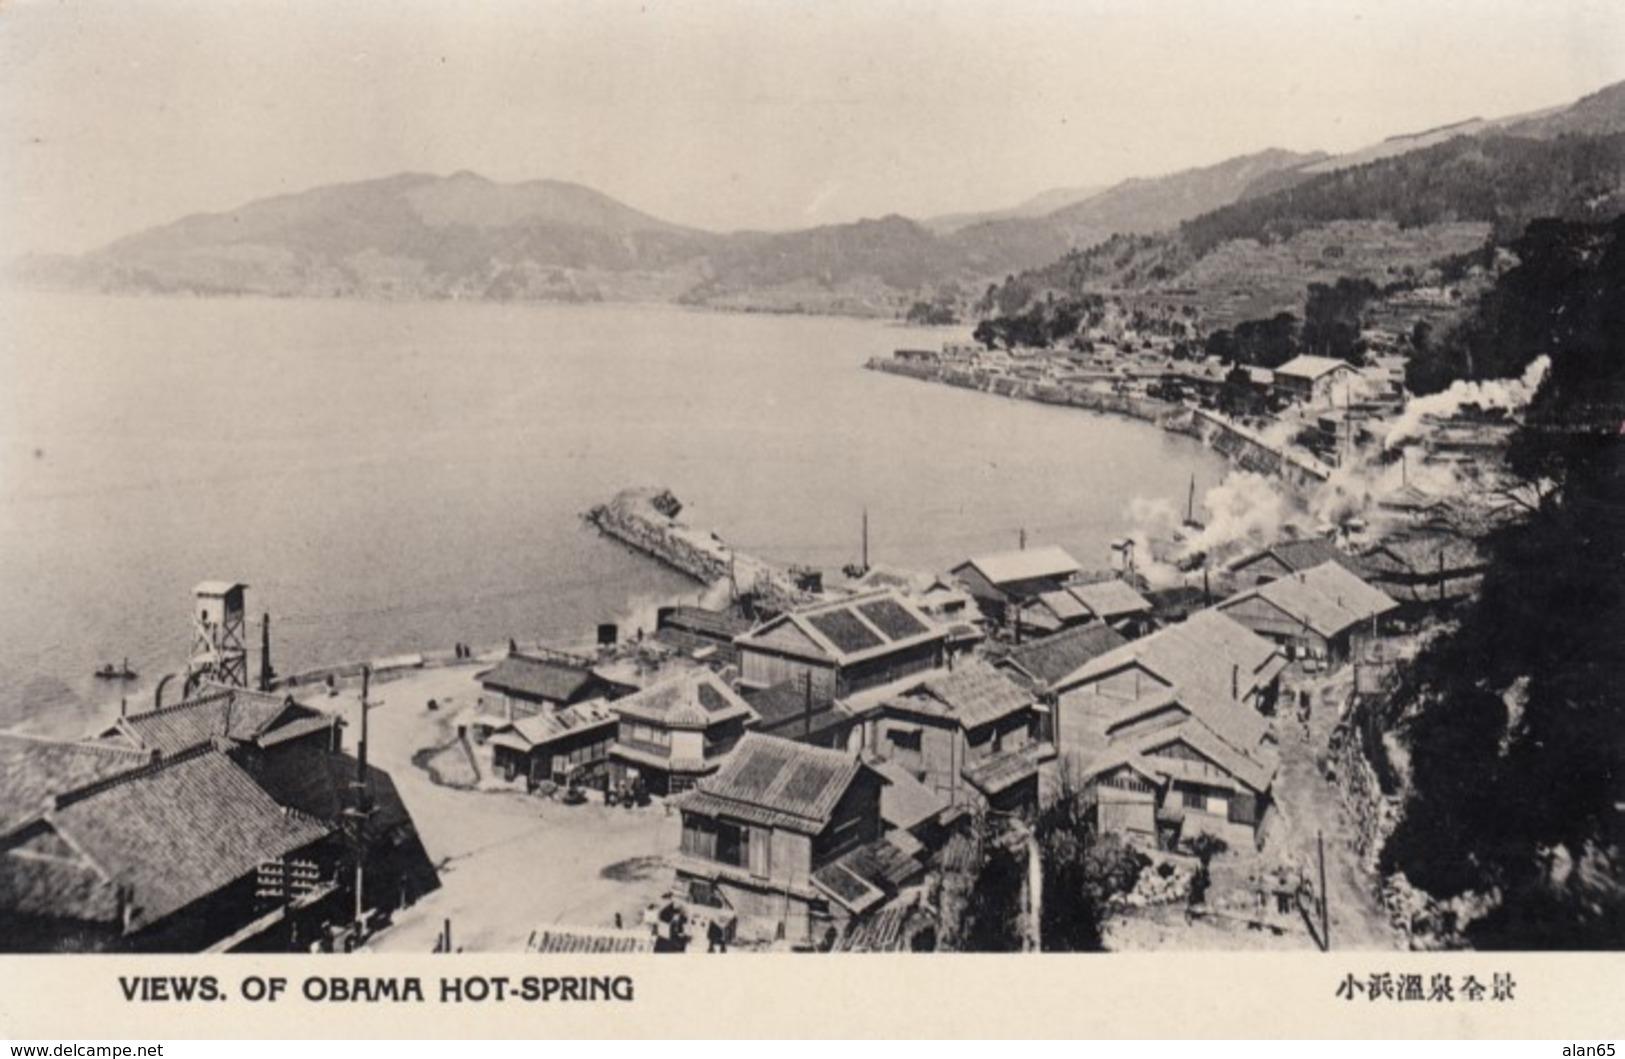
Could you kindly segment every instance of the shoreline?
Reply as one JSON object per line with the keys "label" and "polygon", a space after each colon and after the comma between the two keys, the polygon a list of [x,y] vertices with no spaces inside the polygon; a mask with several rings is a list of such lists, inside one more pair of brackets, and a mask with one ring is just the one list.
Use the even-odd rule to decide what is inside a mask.
{"label": "shoreline", "polygon": [[1275,478],[1299,498],[1329,479],[1330,469],[1317,466],[1288,451],[1274,447],[1247,428],[1206,410],[1149,397],[1081,389],[974,369],[903,361],[893,357],[872,357],[863,367],[868,370],[1020,401],[1071,408],[1148,423],[1168,433],[1194,438],[1235,468]]}

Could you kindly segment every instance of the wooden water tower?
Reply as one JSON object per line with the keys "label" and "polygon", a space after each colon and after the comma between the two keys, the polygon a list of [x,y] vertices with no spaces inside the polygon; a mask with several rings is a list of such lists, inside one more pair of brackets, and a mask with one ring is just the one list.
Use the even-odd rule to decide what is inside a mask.
{"label": "wooden water tower", "polygon": [[248,687],[248,658],[244,594],[247,584],[221,581],[207,581],[195,586],[194,639],[187,670],[186,684],[188,692],[204,681],[236,687]]}

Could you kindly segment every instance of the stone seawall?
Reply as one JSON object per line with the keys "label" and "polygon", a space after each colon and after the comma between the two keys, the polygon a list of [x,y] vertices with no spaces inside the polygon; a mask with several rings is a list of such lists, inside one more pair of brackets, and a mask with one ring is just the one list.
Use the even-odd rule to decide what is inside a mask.
{"label": "stone seawall", "polygon": [[696,529],[678,519],[682,505],[667,489],[637,488],[624,490],[606,503],[595,506],[583,516],[604,534],[708,586],[726,585],[754,594],[760,603],[772,609],[783,609],[805,601],[807,596],[797,588],[789,570],[734,549],[713,532]]}
{"label": "stone seawall", "polygon": [[1148,397],[1073,388],[1039,381],[928,362],[914,362],[876,357],[865,366],[872,370],[1013,398],[1125,416],[1153,424],[1167,431],[1197,438],[1239,468],[1276,478],[1296,492],[1307,492],[1326,480],[1329,472],[1309,461],[1274,447],[1242,427],[1206,411]]}

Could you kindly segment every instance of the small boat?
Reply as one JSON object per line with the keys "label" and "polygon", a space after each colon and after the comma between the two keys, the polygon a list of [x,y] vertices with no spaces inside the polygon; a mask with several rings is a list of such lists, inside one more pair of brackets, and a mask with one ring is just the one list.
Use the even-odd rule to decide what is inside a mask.
{"label": "small boat", "polygon": [[100,679],[117,680],[135,680],[138,674],[129,667],[127,658],[122,664],[118,666],[108,663],[94,671],[94,676]]}

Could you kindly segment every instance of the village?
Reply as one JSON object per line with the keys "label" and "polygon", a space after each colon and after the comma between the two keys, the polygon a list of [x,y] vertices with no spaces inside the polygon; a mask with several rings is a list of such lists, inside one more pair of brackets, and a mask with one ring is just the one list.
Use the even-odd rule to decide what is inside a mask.
{"label": "village", "polygon": [[1009,949],[1044,950],[1044,906],[1077,896],[1042,890],[1037,820],[1059,803],[1076,810],[1082,840],[1127,866],[1098,910],[1105,948],[1401,948],[1412,942],[1401,899],[1383,889],[1373,859],[1393,807],[1371,775],[1361,704],[1383,693],[1419,646],[1473,591],[1485,563],[1464,527],[1495,517],[1482,489],[1463,487],[1503,427],[1495,397],[1427,410],[1406,403],[1393,372],[1304,356],[1261,378],[1248,416],[1217,406],[1222,385],[1199,364],[1178,366],[1180,394],[1166,372],[1077,381],[1075,357],[948,349],[899,352],[886,369],[997,391],[1001,380],[1072,394],[1155,404],[1162,425],[1197,435],[1290,499],[1293,516],[1273,525],[1231,518],[1221,486],[1162,521],[1085,560],[1038,541],[931,573],[862,560],[838,571],[775,567],[682,520],[682,502],[662,489],[628,489],[585,516],[603,535],[690,575],[703,590],[659,610],[651,629],[601,625],[581,642],[467,646],[285,676],[272,668],[270,636],[250,652],[246,585],[225,580],[198,585],[186,678],[75,742],[0,733],[0,906],[7,945],[23,951],[276,951],[495,952],[952,951],[980,946],[966,927],[994,850],[1028,860],[1009,926]]}

